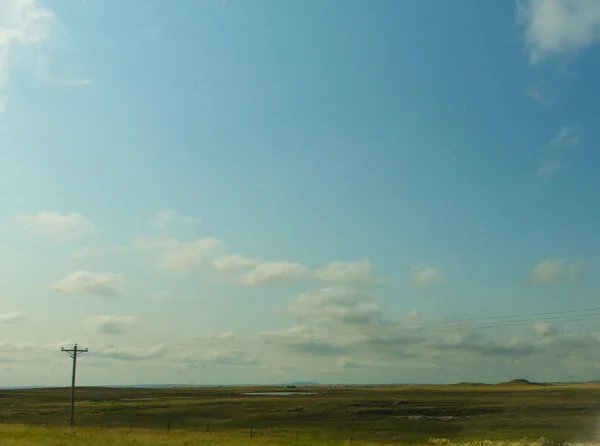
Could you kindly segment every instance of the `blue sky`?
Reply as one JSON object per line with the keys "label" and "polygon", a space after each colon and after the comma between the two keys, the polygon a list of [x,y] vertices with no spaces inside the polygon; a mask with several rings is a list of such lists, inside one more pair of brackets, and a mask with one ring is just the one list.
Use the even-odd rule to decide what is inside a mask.
{"label": "blue sky", "polygon": [[[598,164],[598,72],[600,9],[594,0],[523,0],[519,2],[443,1],[333,1],[319,2],[218,0],[162,2],[8,0],[0,5],[0,263],[0,384],[67,384],[68,361],[56,348],[76,341],[91,349],[80,374],[81,384],[169,382],[218,383],[308,380],[326,382],[500,381],[519,377],[534,379],[600,379],[599,331],[597,262],[600,191],[595,176]],[[43,375],[31,364],[42,357],[49,366]]]}

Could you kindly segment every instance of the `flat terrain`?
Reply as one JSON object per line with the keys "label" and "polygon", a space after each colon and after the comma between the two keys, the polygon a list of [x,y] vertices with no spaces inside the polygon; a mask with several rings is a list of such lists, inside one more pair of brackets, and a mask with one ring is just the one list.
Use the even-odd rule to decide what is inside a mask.
{"label": "flat terrain", "polygon": [[[310,439],[295,439],[280,437],[255,437],[249,444],[249,439],[226,433],[220,434],[189,431],[180,431],[172,433],[163,433],[159,431],[115,429],[101,431],[88,428],[78,428],[74,431],[64,428],[22,426],[17,425],[0,426],[0,444],[14,446],[62,446],[70,444],[85,446],[103,446],[107,445],[118,446],[200,446],[238,446],[252,444],[256,446],[278,446],[282,445],[313,446],[347,445],[358,446],[383,446],[383,443],[377,443],[347,440],[343,441],[321,441]],[[512,441],[508,440],[490,441],[475,441],[453,442],[442,439],[423,443],[384,443],[388,445],[425,446],[558,446],[558,444],[543,439],[535,441]],[[569,446],[598,446],[600,443],[573,443]]]}
{"label": "flat terrain", "polygon": [[[76,426],[109,432],[121,427],[131,433],[151,431],[159,435],[179,435],[183,433],[222,436],[248,441],[251,429],[255,440],[280,439],[295,440],[297,432],[300,441],[334,440],[339,441],[351,439],[379,443],[400,442],[417,444],[432,438],[443,438],[455,441],[530,439],[544,437],[555,440],[590,441],[600,440],[600,385],[545,385],[473,385],[341,388],[316,387],[291,389],[223,387],[219,388],[139,389],[81,388],[77,391]],[[16,424],[29,425],[37,429],[67,427],[69,414],[69,389],[0,390],[0,417],[6,428]],[[311,395],[269,396],[246,396],[244,392],[283,391],[315,392]]]}

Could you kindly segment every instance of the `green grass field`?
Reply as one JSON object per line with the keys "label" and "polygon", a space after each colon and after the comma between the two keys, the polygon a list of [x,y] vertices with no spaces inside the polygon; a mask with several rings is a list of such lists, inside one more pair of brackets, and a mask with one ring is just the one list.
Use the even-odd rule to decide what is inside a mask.
{"label": "green grass field", "polygon": [[[220,434],[179,431],[168,433],[161,433],[151,430],[143,430],[131,431],[127,429],[114,429],[107,431],[100,431],[87,428],[73,430],[64,428],[43,428],[19,425],[0,427],[0,444],[18,446],[49,446],[68,445],[97,446],[112,445],[116,446],[133,445],[141,446],[150,445],[176,446],[211,445],[236,446],[249,444],[250,439],[227,433]],[[366,446],[381,446],[385,444],[420,446],[556,446],[561,445],[547,439],[529,440],[525,439],[517,440],[453,441],[446,439],[433,439],[419,443],[377,443],[347,440],[343,441],[327,441],[310,439],[294,438],[257,436],[252,439],[250,444],[258,446],[292,445],[307,446],[343,445]],[[573,443],[573,446],[592,446],[598,443]]]}
{"label": "green grass field", "polygon": [[[311,439],[276,437],[255,437],[251,440],[229,433],[172,432],[167,434],[149,430],[142,430],[132,431],[125,429],[116,429],[101,431],[86,428],[73,430],[64,428],[46,428],[18,425],[0,427],[0,444],[16,446],[50,446],[67,445],[100,446],[108,445],[121,446],[130,445],[143,446],[147,445],[180,446],[212,445],[235,446],[251,444],[258,446],[293,445],[304,446],[345,445],[362,446],[382,446],[382,443],[377,443],[358,441],[322,441]],[[421,443],[385,443],[390,445],[433,446],[555,446],[559,444],[543,439],[534,440],[466,441],[461,442],[444,439],[432,439]],[[578,446],[591,445],[593,443],[577,443]]]}
{"label": "green grass field", "polygon": [[338,388],[319,387],[293,389],[297,391],[312,391],[315,395],[271,396],[246,396],[243,392],[254,391],[285,390],[278,388],[120,389],[92,388],[78,388],[76,415],[77,428],[74,434],[67,429],[69,412],[69,389],[45,389],[0,391],[0,416],[3,423],[0,444],[72,444],[70,435],[75,435],[78,444],[137,444],[247,444],[252,429],[252,441],[258,444],[285,444],[299,440],[299,444],[317,444],[327,441],[381,444],[423,444],[432,439],[447,439],[451,442],[480,444],[480,440],[501,441],[535,441],[542,437],[555,441],[592,442],[600,439],[600,385],[515,385],[517,386],[481,385]]}

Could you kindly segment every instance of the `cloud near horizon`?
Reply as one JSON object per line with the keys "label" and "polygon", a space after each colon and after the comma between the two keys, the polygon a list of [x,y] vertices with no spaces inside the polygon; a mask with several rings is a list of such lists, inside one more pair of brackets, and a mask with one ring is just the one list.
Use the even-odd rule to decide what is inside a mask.
{"label": "cloud near horizon", "polygon": [[108,334],[110,335],[127,333],[140,320],[136,317],[132,316],[102,315],[95,315],[93,316],[89,316],[84,322],[84,326],[92,330],[102,334]]}
{"label": "cloud near horizon", "polygon": [[24,316],[23,312],[19,311],[15,311],[8,313],[0,314],[0,324],[8,324],[13,323],[23,318]]}

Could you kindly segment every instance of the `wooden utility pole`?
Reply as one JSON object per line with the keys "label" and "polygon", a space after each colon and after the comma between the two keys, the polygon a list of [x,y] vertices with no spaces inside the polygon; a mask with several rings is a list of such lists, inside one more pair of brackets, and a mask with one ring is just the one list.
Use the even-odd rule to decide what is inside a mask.
{"label": "wooden utility pole", "polygon": [[79,349],[76,343],[73,348],[69,349],[61,348],[61,352],[67,352],[73,360],[72,371],[71,393],[70,414],[70,426],[74,427],[75,424],[74,421],[75,391],[76,373],[76,368],[77,358],[79,354],[88,352],[87,348],[83,349]]}

